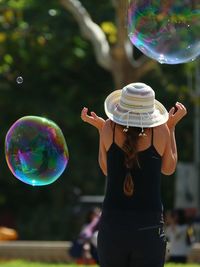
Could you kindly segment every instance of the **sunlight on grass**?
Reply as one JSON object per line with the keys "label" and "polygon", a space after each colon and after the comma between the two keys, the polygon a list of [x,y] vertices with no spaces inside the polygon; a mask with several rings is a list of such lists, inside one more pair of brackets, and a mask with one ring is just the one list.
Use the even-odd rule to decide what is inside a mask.
{"label": "sunlight on grass", "polygon": [[77,267],[77,265],[72,265],[74,264],[68,265],[64,263],[61,264],[57,263],[44,263],[36,262],[32,262],[21,260],[16,260],[14,261],[4,261],[0,262],[0,267]]}
{"label": "sunlight on grass", "polygon": [[[78,265],[74,264],[56,263],[48,263],[32,262],[20,260],[16,260],[14,261],[0,261],[0,267],[86,267],[88,266],[93,267],[97,267],[99,266],[91,265]],[[200,265],[198,264],[169,264],[169,263],[164,266],[166,267],[200,267]]]}

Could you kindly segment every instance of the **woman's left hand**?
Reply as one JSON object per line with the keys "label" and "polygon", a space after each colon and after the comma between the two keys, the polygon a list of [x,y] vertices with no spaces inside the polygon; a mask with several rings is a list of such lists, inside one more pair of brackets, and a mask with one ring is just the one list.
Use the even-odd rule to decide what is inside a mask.
{"label": "woman's left hand", "polygon": [[[179,121],[187,114],[187,111],[185,107],[182,103],[178,102],[176,102],[175,107],[172,107],[169,112],[169,118],[167,122],[167,124],[169,128],[170,129],[174,128]],[[175,112],[175,108],[176,106],[176,110]]]}
{"label": "woman's left hand", "polygon": [[95,112],[91,112],[89,116],[88,113],[88,108],[84,107],[81,112],[81,118],[83,121],[88,123],[93,126],[99,130],[101,130],[103,127],[105,123],[105,120],[102,118],[98,116],[97,116]]}

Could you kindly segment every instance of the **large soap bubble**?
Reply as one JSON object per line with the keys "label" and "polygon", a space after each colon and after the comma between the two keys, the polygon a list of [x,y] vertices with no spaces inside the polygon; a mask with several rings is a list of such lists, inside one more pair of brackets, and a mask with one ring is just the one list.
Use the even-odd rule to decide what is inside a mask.
{"label": "large soap bubble", "polygon": [[161,63],[172,64],[184,63],[192,61],[198,57],[200,53],[200,0],[129,0],[128,15],[128,31],[129,37],[132,43],[147,56],[156,60]]}
{"label": "large soap bubble", "polygon": [[25,116],[16,121],[10,128],[6,135],[5,144],[5,148],[6,160],[9,167],[14,176],[23,182],[35,186],[39,186],[51,184],[58,179],[65,169],[67,165],[69,157],[67,145],[61,129],[52,121],[45,118],[34,116]]}

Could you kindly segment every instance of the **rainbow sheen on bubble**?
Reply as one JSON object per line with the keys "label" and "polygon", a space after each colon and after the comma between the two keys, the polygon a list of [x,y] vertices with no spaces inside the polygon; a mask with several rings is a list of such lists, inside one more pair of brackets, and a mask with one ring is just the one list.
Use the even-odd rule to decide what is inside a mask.
{"label": "rainbow sheen on bubble", "polygon": [[48,119],[36,116],[25,116],[16,121],[10,128],[5,139],[5,148],[6,160],[9,168],[15,177],[25,183],[34,186],[41,186],[51,184],[59,178],[68,164],[69,156],[67,145],[61,129],[52,121]]}
{"label": "rainbow sheen on bubble", "polygon": [[128,8],[128,34],[131,41],[142,53],[151,58],[156,60],[161,63],[172,64],[186,63],[195,60],[200,54],[200,1],[194,0],[130,0]]}

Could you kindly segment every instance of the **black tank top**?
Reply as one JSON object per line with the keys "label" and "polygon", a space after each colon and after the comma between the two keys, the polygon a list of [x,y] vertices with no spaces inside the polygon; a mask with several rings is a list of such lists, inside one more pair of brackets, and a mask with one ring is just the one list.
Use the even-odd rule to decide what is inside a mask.
{"label": "black tank top", "polygon": [[161,176],[161,157],[154,147],[153,142],[153,129],[152,127],[151,141],[151,145],[146,149],[137,153],[138,157],[139,166],[132,168],[130,171],[134,185],[134,193],[130,196],[125,195],[123,188],[124,186],[124,180],[127,173],[127,169],[125,165],[125,154],[123,150],[115,142],[115,126],[114,124],[113,135],[113,141],[107,153],[107,182],[105,196],[103,204],[103,208],[106,210],[127,210],[138,211],[161,212],[163,211],[160,192]]}

